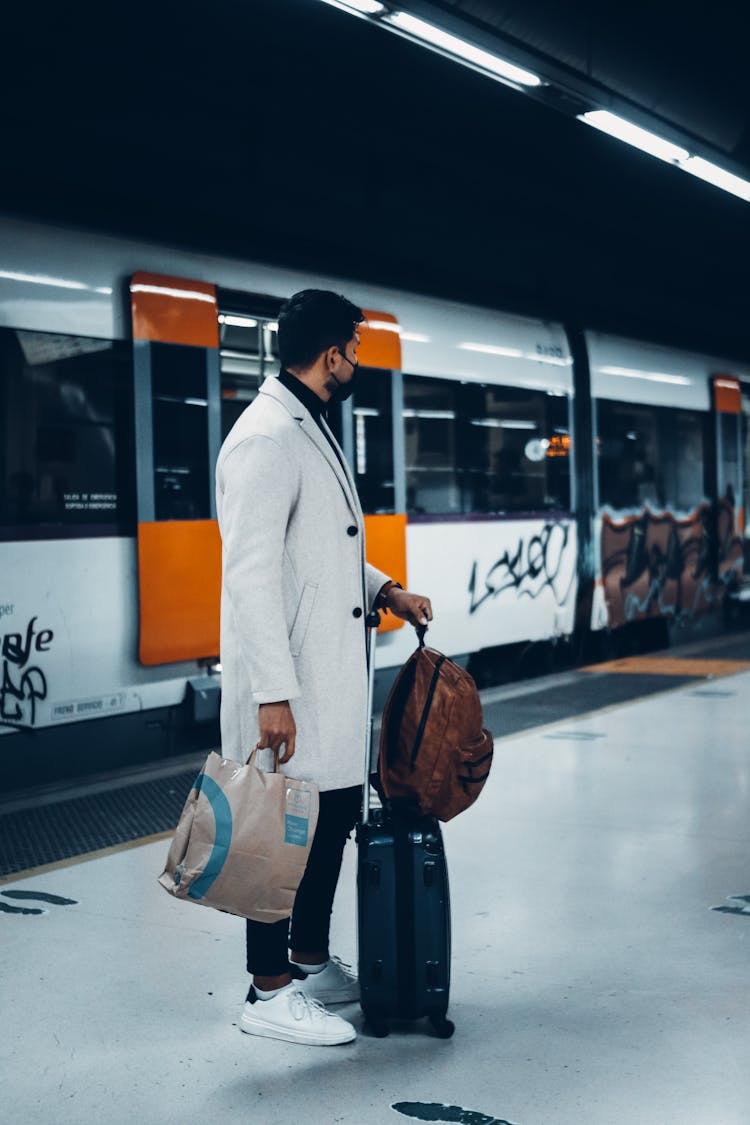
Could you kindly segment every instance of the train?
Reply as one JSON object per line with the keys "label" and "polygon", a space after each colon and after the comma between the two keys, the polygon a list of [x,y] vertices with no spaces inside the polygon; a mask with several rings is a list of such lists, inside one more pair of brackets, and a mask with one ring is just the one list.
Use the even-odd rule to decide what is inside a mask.
{"label": "train", "polygon": [[[5,784],[10,788],[115,770],[216,745],[221,684],[219,633],[220,547],[212,476],[220,443],[265,378],[278,372],[276,318],[284,298],[305,287],[334,288],[364,308],[359,380],[354,398],[332,410],[330,420],[355,474],[366,518],[369,559],[404,585],[432,597],[432,644],[482,674],[509,653],[607,651],[635,630],[673,630],[721,612],[744,598],[750,365],[569,325],[338,278],[7,216],[0,218],[0,389],[3,440],[0,455],[0,728]],[[413,631],[388,615],[378,647],[378,684],[384,690],[414,646]]]}

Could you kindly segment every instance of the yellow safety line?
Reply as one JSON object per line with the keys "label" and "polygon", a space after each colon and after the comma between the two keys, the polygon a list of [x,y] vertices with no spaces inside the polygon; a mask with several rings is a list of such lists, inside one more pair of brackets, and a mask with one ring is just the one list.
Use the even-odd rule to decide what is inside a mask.
{"label": "yellow safety line", "polygon": [[0,885],[6,884],[93,860],[105,857],[148,844],[169,839],[174,835],[174,830],[135,839],[105,848],[79,855],[69,857],[59,861],[0,876]]}
{"label": "yellow safety line", "polygon": [[643,674],[675,676],[716,677],[736,674],[750,669],[750,662],[738,660],[666,657],[633,656],[584,667],[579,671],[594,673],[610,673]]}

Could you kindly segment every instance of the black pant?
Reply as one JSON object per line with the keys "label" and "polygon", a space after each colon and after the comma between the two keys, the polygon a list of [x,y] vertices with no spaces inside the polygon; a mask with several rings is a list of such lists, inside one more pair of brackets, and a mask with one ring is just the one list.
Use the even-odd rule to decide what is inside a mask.
{"label": "black pant", "polygon": [[289,970],[288,947],[299,953],[314,953],[327,950],[332,907],[340,870],[345,842],[358,818],[362,796],[361,785],[344,789],[327,791],[320,794],[319,817],[305,872],[296,895],[291,919],[282,919],[272,924],[247,920],[247,971],[258,976],[277,976]]}

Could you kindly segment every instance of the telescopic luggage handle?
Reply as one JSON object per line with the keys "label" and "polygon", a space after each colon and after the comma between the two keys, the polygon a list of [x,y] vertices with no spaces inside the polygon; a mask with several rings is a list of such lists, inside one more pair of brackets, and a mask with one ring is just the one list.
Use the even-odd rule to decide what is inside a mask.
{"label": "telescopic luggage handle", "polygon": [[365,621],[366,631],[366,645],[368,676],[367,705],[367,720],[365,744],[364,777],[362,816],[362,823],[367,824],[369,818],[370,804],[370,776],[373,720],[375,650],[377,631],[381,619],[377,609],[367,614]]}

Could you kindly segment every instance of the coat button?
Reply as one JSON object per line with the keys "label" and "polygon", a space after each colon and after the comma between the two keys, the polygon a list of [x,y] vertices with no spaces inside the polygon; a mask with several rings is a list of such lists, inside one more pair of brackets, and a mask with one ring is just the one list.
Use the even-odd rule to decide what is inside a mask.
{"label": "coat button", "polygon": [[356,536],[358,530],[355,525],[350,525],[347,529],[347,534],[351,537]]}
{"label": "coat button", "polygon": [[360,607],[355,607],[352,612],[354,618],[360,618],[363,612]]}

